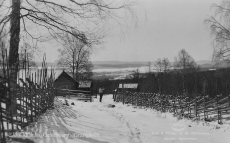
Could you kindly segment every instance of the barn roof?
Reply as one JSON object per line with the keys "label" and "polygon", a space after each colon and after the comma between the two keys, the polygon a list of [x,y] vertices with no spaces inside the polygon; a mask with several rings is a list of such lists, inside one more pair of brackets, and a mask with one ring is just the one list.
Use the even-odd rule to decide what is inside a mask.
{"label": "barn roof", "polygon": [[75,82],[77,82],[75,79],[63,70],[62,73],[59,74],[55,80],[56,81],[60,78],[58,77],[64,76],[68,77],[70,79]]}
{"label": "barn roof", "polygon": [[[123,84],[124,85],[123,88],[137,89],[138,87],[138,83],[129,83],[127,84]],[[119,88],[122,88],[122,84],[120,84],[119,83]]]}
{"label": "barn roof", "polygon": [[58,77],[62,74],[63,71],[59,70],[55,70],[54,74],[55,76],[55,80],[59,78]]}
{"label": "barn roof", "polygon": [[92,83],[92,81],[80,81],[79,83],[79,87],[82,88],[90,88]]}

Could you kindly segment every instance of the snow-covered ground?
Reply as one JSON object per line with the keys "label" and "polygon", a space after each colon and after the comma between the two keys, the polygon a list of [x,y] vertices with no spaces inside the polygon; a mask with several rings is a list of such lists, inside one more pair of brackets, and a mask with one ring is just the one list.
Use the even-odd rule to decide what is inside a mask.
{"label": "snow-covered ground", "polygon": [[[32,141],[36,143],[175,143],[179,142],[194,143],[192,142],[201,143],[230,143],[230,124],[219,125],[189,120],[185,119],[179,120],[170,113],[162,113],[149,109],[143,109],[134,107],[130,105],[124,105],[121,103],[114,103],[112,99],[112,95],[105,95],[101,104],[96,98],[93,102],[76,101],[75,99],[68,99],[69,103],[75,102],[75,105],[66,106],[62,104],[65,99],[60,99],[55,102],[56,108],[48,111],[26,129],[14,135],[14,140],[21,141],[21,142]],[[114,108],[107,106],[111,104],[116,106]],[[27,135],[27,139],[21,137]]]}

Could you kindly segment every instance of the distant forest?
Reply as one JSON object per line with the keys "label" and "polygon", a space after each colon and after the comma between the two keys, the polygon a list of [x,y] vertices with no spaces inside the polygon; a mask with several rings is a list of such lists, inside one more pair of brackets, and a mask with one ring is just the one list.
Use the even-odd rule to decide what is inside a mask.
{"label": "distant forest", "polygon": [[170,71],[166,72],[156,73],[148,73],[142,74],[138,73],[138,76],[133,76],[133,79],[113,80],[104,79],[102,80],[94,80],[94,93],[96,93],[98,89],[101,85],[105,87],[105,92],[110,94],[114,92],[112,91],[117,88],[119,83],[138,83],[140,92],[145,92],[158,93],[170,95],[186,94],[190,97],[192,97],[204,94],[213,97],[219,94],[229,95],[230,83],[230,68],[223,68],[221,69],[205,71],[201,71],[189,72],[184,75],[177,70]]}

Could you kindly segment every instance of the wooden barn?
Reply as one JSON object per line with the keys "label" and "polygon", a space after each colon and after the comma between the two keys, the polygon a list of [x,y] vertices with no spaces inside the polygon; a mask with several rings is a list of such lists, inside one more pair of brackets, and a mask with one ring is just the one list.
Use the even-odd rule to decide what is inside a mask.
{"label": "wooden barn", "polygon": [[130,91],[135,92],[139,92],[139,87],[138,83],[120,83],[118,86],[118,90],[121,91],[123,87],[124,92],[125,91]]}
{"label": "wooden barn", "polygon": [[59,89],[69,89],[74,90],[78,89],[79,83],[74,79],[67,73],[64,71],[56,78],[56,80],[54,82],[55,87]]}

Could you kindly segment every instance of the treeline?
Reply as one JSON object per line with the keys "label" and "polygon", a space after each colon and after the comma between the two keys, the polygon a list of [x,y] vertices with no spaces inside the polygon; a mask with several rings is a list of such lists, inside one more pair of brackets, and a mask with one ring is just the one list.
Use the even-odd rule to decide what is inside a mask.
{"label": "treeline", "polygon": [[109,79],[102,80],[98,80],[94,81],[94,93],[96,93],[100,85],[106,88],[105,92],[109,94],[113,93],[113,90],[118,87],[118,83],[139,83],[139,91],[142,92],[160,93],[170,95],[185,94],[191,97],[196,96],[199,94],[204,94],[209,95],[213,97],[219,94],[229,95],[230,81],[230,68],[226,68],[222,69],[206,71],[194,71],[183,74],[177,70],[170,71],[166,72],[154,73],[150,73],[140,74],[138,78],[136,77],[132,79],[116,80],[107,80]]}
{"label": "treeline", "polygon": [[230,68],[228,68],[213,70],[201,71],[199,67],[196,63],[194,59],[183,49],[181,49],[176,58],[172,66],[167,58],[159,59],[155,62],[154,66],[155,68],[155,72],[151,72],[151,63],[148,63],[148,71],[145,73],[140,73],[138,69],[131,74],[132,79],[116,80],[94,80],[94,93],[98,91],[96,90],[101,86],[105,87],[107,93],[112,93],[114,89],[118,87],[118,84],[123,83],[138,83],[139,87],[138,91],[143,92],[155,93],[159,93],[169,95],[185,95],[191,97],[196,96],[200,94],[209,95],[213,97],[219,94],[229,95],[230,81]]}

